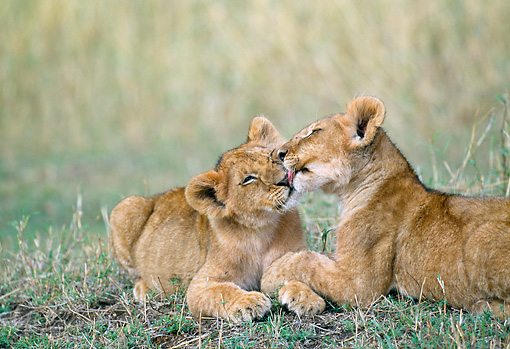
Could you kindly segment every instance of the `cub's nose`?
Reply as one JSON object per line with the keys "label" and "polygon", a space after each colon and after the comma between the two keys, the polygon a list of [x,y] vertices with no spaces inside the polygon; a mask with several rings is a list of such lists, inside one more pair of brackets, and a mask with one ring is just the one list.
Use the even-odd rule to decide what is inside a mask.
{"label": "cub's nose", "polygon": [[285,154],[288,152],[278,149],[273,149],[270,155],[271,159],[274,163],[281,164],[282,164],[285,157]]}
{"label": "cub's nose", "polygon": [[285,157],[288,152],[287,150],[282,150],[278,151],[278,156],[281,161],[284,161]]}

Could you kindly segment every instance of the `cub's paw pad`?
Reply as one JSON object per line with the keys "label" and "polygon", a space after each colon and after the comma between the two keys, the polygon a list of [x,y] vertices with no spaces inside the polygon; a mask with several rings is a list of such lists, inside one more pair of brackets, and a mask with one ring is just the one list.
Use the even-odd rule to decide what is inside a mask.
{"label": "cub's paw pad", "polygon": [[318,295],[304,283],[296,282],[291,282],[283,286],[279,291],[279,299],[282,304],[286,305],[288,309],[300,316],[307,316],[321,313],[325,308],[325,302],[323,298]]}
{"label": "cub's paw pad", "polygon": [[245,293],[234,300],[227,309],[229,320],[238,323],[252,320],[263,317],[271,308],[271,302],[269,298],[260,292],[252,291]]}

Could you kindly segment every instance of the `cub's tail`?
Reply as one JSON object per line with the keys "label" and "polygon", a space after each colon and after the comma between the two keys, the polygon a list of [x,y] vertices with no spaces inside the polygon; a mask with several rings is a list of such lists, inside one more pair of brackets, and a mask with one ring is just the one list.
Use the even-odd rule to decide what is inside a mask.
{"label": "cub's tail", "polygon": [[154,207],[154,202],[153,198],[145,198],[137,196],[132,196],[123,200],[115,206],[110,215],[110,241],[111,251],[118,264],[129,273],[132,280],[135,281],[141,277],[132,258],[131,254],[132,248],[142,233],[146,223],[153,211]]}

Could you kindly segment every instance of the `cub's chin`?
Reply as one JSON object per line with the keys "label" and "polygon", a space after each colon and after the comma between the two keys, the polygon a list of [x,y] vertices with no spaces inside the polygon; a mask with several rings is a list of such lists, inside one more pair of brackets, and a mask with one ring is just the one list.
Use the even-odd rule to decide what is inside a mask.
{"label": "cub's chin", "polygon": [[300,197],[305,193],[314,192],[312,191],[322,190],[324,193],[329,194],[335,193],[340,188],[344,185],[343,182],[337,181],[333,179],[328,175],[325,176],[320,174],[321,173],[305,174],[297,173],[294,178],[293,184],[294,192]]}
{"label": "cub's chin", "polygon": [[322,189],[322,185],[323,185],[322,181],[321,181],[317,179],[303,178],[299,178],[305,175],[303,175],[298,174],[295,176],[293,184],[294,191],[293,196],[296,196],[300,198],[304,193],[312,192],[313,191]]}
{"label": "cub's chin", "polygon": [[298,204],[302,196],[302,193],[297,191],[293,186],[290,191],[284,206],[284,212],[286,212],[296,207]]}

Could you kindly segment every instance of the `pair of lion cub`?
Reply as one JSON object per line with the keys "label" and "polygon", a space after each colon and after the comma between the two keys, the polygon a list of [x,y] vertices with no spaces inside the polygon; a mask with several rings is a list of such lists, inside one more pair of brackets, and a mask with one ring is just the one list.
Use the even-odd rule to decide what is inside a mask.
{"label": "pair of lion cub", "polygon": [[[510,200],[505,198],[473,198],[441,193],[423,186],[405,159],[380,127],[385,116],[384,104],[375,97],[359,97],[350,103],[345,114],[332,115],[309,125],[285,144],[271,123],[262,117],[253,118],[246,144],[225,153],[214,170],[193,177],[185,189],[177,189],[149,198],[129,197],[115,207],[111,215],[111,246],[118,263],[128,271],[135,284],[136,299],[143,300],[147,289],[157,289],[167,293],[173,291],[173,280],[188,286],[187,302],[194,315],[217,316],[235,321],[250,320],[264,315],[272,306],[265,294],[279,289],[279,300],[290,309],[301,315],[320,313],[325,306],[322,296],[338,304],[350,303],[365,306],[393,289],[412,297],[446,301],[450,304],[477,313],[489,310],[502,320],[510,315]],[[337,231],[337,250],[332,258],[307,250],[296,207],[300,194],[318,189],[338,195],[344,207]]]}

